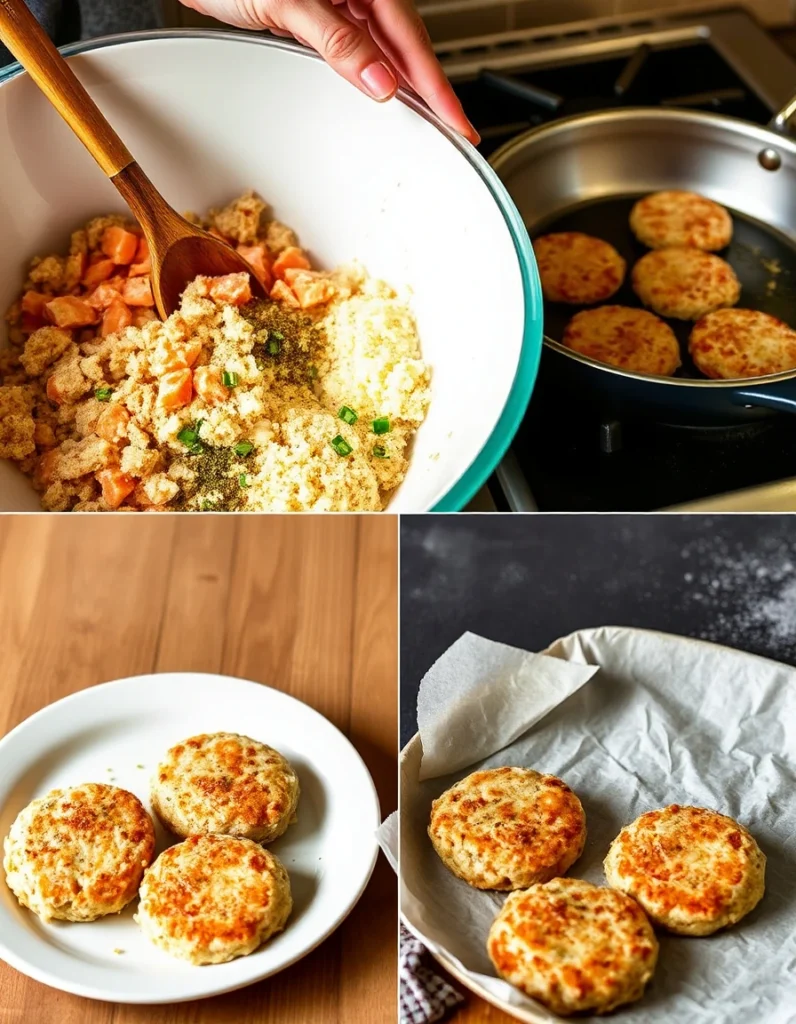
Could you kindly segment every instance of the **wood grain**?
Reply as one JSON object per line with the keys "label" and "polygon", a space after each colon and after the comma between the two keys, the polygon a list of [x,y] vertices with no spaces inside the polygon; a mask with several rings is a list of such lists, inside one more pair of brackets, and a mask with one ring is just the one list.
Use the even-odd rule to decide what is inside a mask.
{"label": "wood grain", "polygon": [[[6,516],[0,516],[0,732],[4,733],[45,704],[95,683],[138,673],[184,669],[235,674],[275,686],[313,705],[350,736],[372,772],[385,816],[397,805],[397,530],[395,517],[161,516]],[[394,875],[382,857],[365,895],[341,928],[308,957],[275,977],[235,993],[179,1006],[139,1008],[84,1000],[49,989],[0,964],[0,1024],[362,1024],[394,1024],[397,1018],[396,981],[397,892]]]}

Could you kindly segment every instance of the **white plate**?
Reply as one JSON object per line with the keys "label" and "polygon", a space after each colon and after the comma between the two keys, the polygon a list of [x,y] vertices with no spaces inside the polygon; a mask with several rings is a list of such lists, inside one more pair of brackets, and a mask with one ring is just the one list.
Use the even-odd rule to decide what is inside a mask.
{"label": "white plate", "polygon": [[[20,809],[52,789],[91,781],[110,782],[133,792],[149,807],[149,778],[166,750],[181,739],[203,732],[228,731],[244,733],[276,747],[291,761],[300,778],[299,822],[269,848],[283,861],[290,875],[295,907],[284,932],[250,955],[225,964],[199,967],[177,960],[149,943],[132,919],[137,900],[119,914],[90,923],[44,922],[19,905],[6,884],[0,884],[0,956],[10,965],[38,981],[81,996],[125,1003],[165,1003],[197,999],[236,989],[280,971],[317,947],[343,920],[360,898],[370,877],[378,851],[375,834],[380,822],[378,798],[367,768],[350,742],[318,712],[284,693],[253,682],[202,673],[170,673],[129,678],[85,689],[39,711],[0,741],[0,833],[4,838]],[[177,840],[158,826],[158,852]]]}

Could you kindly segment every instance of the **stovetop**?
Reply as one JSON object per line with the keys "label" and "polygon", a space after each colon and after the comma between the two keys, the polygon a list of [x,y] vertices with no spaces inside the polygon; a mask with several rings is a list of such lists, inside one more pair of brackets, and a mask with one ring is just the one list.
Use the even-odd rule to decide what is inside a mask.
{"label": "stovetop", "polygon": [[[539,32],[446,43],[437,49],[469,116],[482,136],[481,151],[487,157],[512,137],[528,129],[574,113],[627,105],[673,106],[716,111],[764,125],[796,87],[796,65],[744,11],[719,14],[640,20],[605,19],[541,36]],[[534,395],[511,450],[489,486],[497,508],[516,511],[645,511],[670,507],[796,476],[796,416],[774,416],[761,425],[699,430],[669,427],[648,421],[615,421],[613,415],[592,405],[589,397],[563,390],[551,369],[549,353],[544,352]]]}

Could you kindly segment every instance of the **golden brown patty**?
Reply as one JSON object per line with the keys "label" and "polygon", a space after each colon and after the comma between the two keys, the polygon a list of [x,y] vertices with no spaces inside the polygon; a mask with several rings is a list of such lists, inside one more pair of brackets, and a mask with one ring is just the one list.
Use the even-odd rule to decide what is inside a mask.
{"label": "golden brown patty", "polygon": [[614,294],[620,288],[625,276],[626,262],[610,244],[600,239],[579,232],[564,232],[541,236],[534,241],[534,248],[544,296],[548,301],[579,304],[587,304],[605,300]]}
{"label": "golden brown patty", "polygon": [[633,372],[668,376],[673,374],[681,364],[679,346],[675,335],[669,326],[652,314],[643,310],[619,306],[604,306],[593,310],[581,311],[572,318],[566,326],[562,340],[564,345],[589,357]]}
{"label": "golden brown patty", "polygon": [[292,900],[287,872],[275,856],[250,840],[216,835],[194,836],[164,851],[146,872],[141,887],[141,897],[136,919],[149,939],[172,955],[195,964],[221,963],[251,953],[270,937],[283,929],[292,909]]}
{"label": "golden brown patty", "polygon": [[673,247],[690,247],[711,251],[720,250],[730,243],[733,228],[732,220],[727,210],[711,200],[692,192],[676,190],[656,192],[643,198],[633,206],[630,216],[630,226],[637,238],[645,245],[654,249]]}
{"label": "golden brown patty", "polygon": [[479,889],[513,890],[563,874],[582,853],[586,835],[585,816],[579,799],[561,779],[524,768],[504,767],[475,772],[459,782],[433,802],[428,832],[434,847],[443,862],[455,875]]}
{"label": "golden brown patty", "polygon": [[118,912],[134,898],[145,869],[152,859],[155,843],[153,823],[140,801],[128,791],[104,784],[88,783],[68,789],[56,789],[25,807],[16,818],[6,839],[4,864],[7,883],[20,902],[44,920],[92,921],[101,916]]}
{"label": "golden brown patty", "polygon": [[642,257],[632,270],[632,282],[634,290],[644,304],[661,316],[685,320],[695,320],[714,310],[735,305],[740,296],[741,287],[732,267],[718,256],[692,248],[681,247],[655,250]]}
{"label": "golden brown patty", "polygon": [[736,922],[752,910],[763,896],[766,859],[749,832],[731,818],[707,809],[673,805],[645,813],[621,831],[611,846],[604,863],[606,878],[610,886],[634,897],[655,922],[679,934],[706,935]]}
{"label": "golden brown patty", "polygon": [[194,736],[172,747],[158,768],[152,786],[152,806],[166,827],[183,838],[198,833],[228,834],[261,842],[270,842],[282,835],[295,818],[299,792],[298,777],[286,759],[276,750],[260,742],[239,734],[217,733]]}
{"label": "golden brown patty", "polygon": [[658,953],[658,944],[649,921],[635,901],[617,892],[576,879],[558,878],[510,895],[491,927],[487,944],[488,953],[499,975],[559,1015],[566,1015],[586,1011],[603,1013],[640,998],[655,969]]}
{"label": "golden brown patty", "polygon": [[733,308],[710,313],[696,323],[690,335],[689,350],[697,368],[708,377],[716,379],[735,379],[755,377],[787,371],[796,367],[796,331],[775,317],[758,311]]}

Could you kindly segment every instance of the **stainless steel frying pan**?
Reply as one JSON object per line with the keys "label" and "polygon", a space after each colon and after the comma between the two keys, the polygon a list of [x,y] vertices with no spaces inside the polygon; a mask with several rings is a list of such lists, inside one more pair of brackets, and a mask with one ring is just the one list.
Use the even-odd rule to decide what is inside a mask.
{"label": "stainless steel frying pan", "polygon": [[[796,327],[796,141],[788,132],[796,117],[796,97],[765,127],[717,114],[670,108],[627,108],[576,115],[526,132],[498,150],[490,160],[518,206],[531,237],[548,230],[583,230],[612,242],[631,264],[645,251],[633,237],[626,219],[633,201],[641,195],[663,189],[684,189],[701,193],[729,208],[735,215],[735,240],[726,256],[739,274],[743,289],[739,305],[770,312]],[[561,364],[556,371],[573,380],[580,377],[589,388],[620,405],[626,404],[672,422],[729,424],[770,414],[772,410],[796,412],[796,371],[741,381],[709,381],[700,376],[687,358],[688,324],[676,328],[684,348],[684,368],[673,378],[646,376],[599,363],[560,344],[563,324],[577,309],[547,306],[544,342]],[[628,285],[613,301],[639,305]],[[780,270],[773,290],[765,268]]]}

